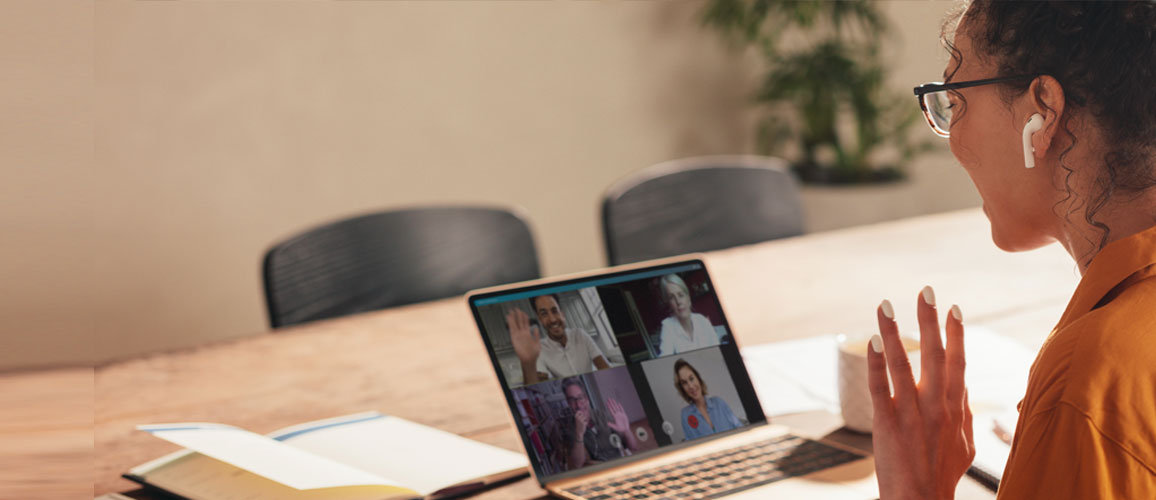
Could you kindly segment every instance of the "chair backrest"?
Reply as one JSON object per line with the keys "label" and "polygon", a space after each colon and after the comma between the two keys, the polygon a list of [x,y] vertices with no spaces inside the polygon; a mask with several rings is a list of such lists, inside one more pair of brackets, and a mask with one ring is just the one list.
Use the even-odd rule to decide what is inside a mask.
{"label": "chair backrest", "polygon": [[758,156],[709,156],[670,161],[649,167],[616,183],[607,191],[602,204],[603,230],[608,262],[613,265],[694,252],[709,251],[803,234],[803,214],[798,185],[783,159]]}
{"label": "chair backrest", "polygon": [[277,327],[458,295],[475,288],[539,278],[539,266],[531,231],[523,219],[507,210],[475,207],[430,207],[373,213],[337,221],[309,230],[273,246],[264,256],[263,271],[266,301],[271,325]]}

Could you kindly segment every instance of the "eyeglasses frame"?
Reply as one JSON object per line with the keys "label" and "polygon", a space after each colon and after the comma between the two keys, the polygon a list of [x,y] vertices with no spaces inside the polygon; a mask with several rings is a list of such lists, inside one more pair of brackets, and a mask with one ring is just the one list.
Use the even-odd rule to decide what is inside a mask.
{"label": "eyeglasses frame", "polygon": [[923,113],[925,118],[935,134],[945,138],[950,136],[950,131],[942,131],[936,126],[924,101],[923,95],[942,91],[955,90],[960,89],[1037,77],[1038,75],[1017,75],[1019,76],[1001,77],[950,83],[934,82],[927,83],[914,87],[913,91]]}

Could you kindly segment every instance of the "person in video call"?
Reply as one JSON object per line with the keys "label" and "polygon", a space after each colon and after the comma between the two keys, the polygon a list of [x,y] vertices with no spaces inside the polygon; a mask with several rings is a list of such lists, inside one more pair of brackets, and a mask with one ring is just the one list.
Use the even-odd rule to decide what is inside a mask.
{"label": "person in video call", "polygon": [[[1060,242],[1082,276],[1064,313],[1043,344],[1030,370],[1009,455],[997,493],[999,499],[1156,499],[1156,90],[1156,2],[1012,2],[975,0],[946,23],[942,38],[951,55],[943,74],[947,84],[918,87],[928,122],[938,135],[949,139],[950,149],[978,189],[996,246],[1006,251],[1025,251]],[[946,315],[946,345],[941,341],[935,293],[927,286],[916,297],[921,337],[921,377],[917,384],[899,336],[892,304],[884,300],[875,311],[880,334],[869,341],[868,368],[874,411],[873,446],[881,499],[950,499],[975,454],[975,434],[990,432],[990,423],[973,421],[966,388],[963,315],[956,305]]]}
{"label": "person in video call", "polygon": [[563,381],[563,389],[568,405],[573,412],[573,436],[569,444],[568,466],[571,470],[621,457],[637,451],[639,443],[630,428],[630,423],[624,408],[613,398],[606,400],[606,407],[610,415],[607,419],[602,413],[591,408],[589,397],[578,378],[570,378]]}
{"label": "person in video call", "polygon": [[590,336],[582,330],[567,328],[566,317],[561,309],[558,295],[549,294],[531,298],[529,302],[546,333],[543,338],[536,328],[532,328],[527,314],[517,307],[511,308],[506,317],[507,325],[516,355],[520,362],[524,384],[529,385],[548,379],[574,376],[610,367],[606,358]]}
{"label": "person in video call", "polygon": [[669,274],[661,277],[658,284],[663,302],[672,314],[661,322],[659,356],[665,356],[718,345],[719,337],[714,327],[706,317],[692,311],[690,291],[684,281],[676,274]]}
{"label": "person in video call", "polygon": [[681,410],[680,420],[686,440],[692,439],[741,427],[741,422],[734,414],[725,401],[718,397],[708,395],[706,382],[702,379],[697,370],[688,362],[679,358],[674,365],[675,386],[680,396],[689,404]]}

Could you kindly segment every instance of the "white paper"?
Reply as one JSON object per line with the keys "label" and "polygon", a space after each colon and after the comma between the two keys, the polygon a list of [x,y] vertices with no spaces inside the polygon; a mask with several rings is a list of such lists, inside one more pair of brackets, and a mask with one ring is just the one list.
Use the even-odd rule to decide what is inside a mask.
{"label": "white paper", "polygon": [[744,348],[742,353],[765,414],[771,416],[818,410],[824,410],[838,414],[840,410],[837,392],[837,344],[833,335],[756,345]]}
{"label": "white paper", "polygon": [[285,485],[300,490],[362,485],[377,485],[400,486],[393,482],[324,457],[314,455],[261,435],[226,425],[201,423],[142,425],[137,428],[149,432],[155,436]]}

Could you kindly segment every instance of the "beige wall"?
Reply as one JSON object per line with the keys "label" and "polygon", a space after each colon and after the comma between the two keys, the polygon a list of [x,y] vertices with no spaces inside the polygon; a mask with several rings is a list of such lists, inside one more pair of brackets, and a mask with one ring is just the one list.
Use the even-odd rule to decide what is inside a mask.
{"label": "beige wall", "polygon": [[[5,177],[14,169],[16,183],[3,183],[3,340],[0,367],[89,362],[257,333],[266,330],[259,272],[260,257],[270,243],[312,224],[361,211],[430,203],[497,203],[524,207],[535,230],[546,274],[598,267],[603,261],[596,211],[601,190],[614,180],[644,165],[682,156],[750,151],[751,112],[746,100],[758,78],[754,67],[699,24],[700,2],[139,2],[57,3],[19,1],[0,5],[0,54],[20,78],[3,91],[2,138]],[[942,57],[934,39],[945,4],[907,2],[884,5],[899,27],[894,79],[906,87],[939,74]]]}
{"label": "beige wall", "polygon": [[92,49],[94,8],[91,4],[66,1],[11,0],[0,3],[0,368],[85,360],[91,356],[94,330],[89,313],[106,282],[92,264],[107,247],[96,225],[114,222],[88,216],[100,203],[101,178],[93,162],[93,78]]}

